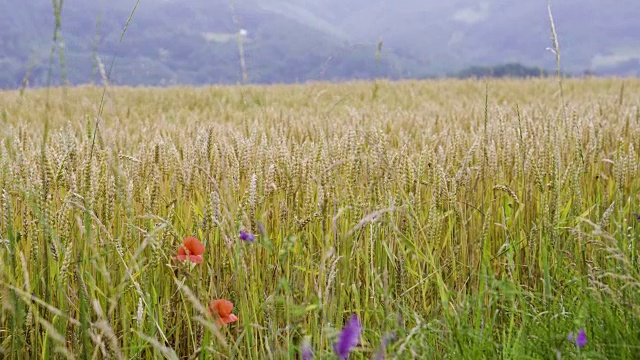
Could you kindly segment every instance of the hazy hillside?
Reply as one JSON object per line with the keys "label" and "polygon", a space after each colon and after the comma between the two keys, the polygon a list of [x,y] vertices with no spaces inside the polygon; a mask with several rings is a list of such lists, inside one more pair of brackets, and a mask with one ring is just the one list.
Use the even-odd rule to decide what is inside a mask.
{"label": "hazy hillside", "polygon": [[[312,9],[338,29],[348,32],[353,40],[375,42],[382,38],[387,44],[403,54],[411,54],[425,61],[433,71],[447,71],[464,66],[505,62],[518,62],[550,68],[554,66],[554,57],[545,49],[551,45],[546,1],[466,0],[433,1],[415,0],[390,1],[386,0],[351,0],[347,2],[336,0],[278,0],[273,2],[285,2]],[[605,2],[598,0],[552,0],[552,8],[560,39],[564,69],[577,73],[584,70],[606,71],[607,67],[624,66],[625,62],[636,61],[636,72],[640,67],[640,39],[637,35],[640,31],[640,2],[633,0]]]}
{"label": "hazy hillside", "polygon": [[[242,80],[238,40],[239,29],[247,29],[247,35],[243,43],[246,73],[250,82],[288,82],[315,79],[340,79],[377,76],[402,77],[401,69],[392,67],[393,56],[385,57],[378,64],[375,60],[376,45],[354,46],[330,33],[298,22],[276,12],[262,9],[249,3],[237,4],[232,8],[227,1],[189,1],[186,7],[183,2],[167,1],[151,3],[141,2],[121,44],[119,42],[121,32],[135,1],[96,1],[66,0],[62,14],[62,34],[68,80],[73,83],[100,81],[97,58],[102,62],[107,70],[114,56],[116,60],[111,81],[122,84],[200,84],[216,82],[234,83]],[[21,83],[27,67],[31,66],[30,83],[40,85],[45,84],[54,19],[50,1],[36,0],[27,4],[16,0],[0,3],[2,29],[0,56],[5,71],[0,75],[0,87],[15,87]],[[62,78],[57,54],[54,79]]]}
{"label": "hazy hillside", "polygon": [[[548,69],[553,68],[554,57],[546,48],[551,45],[545,0],[533,2],[452,0],[448,1],[422,0],[347,0],[187,0],[141,1],[123,41],[119,45],[120,33],[136,0],[65,0],[62,14],[62,34],[66,75],[61,70],[59,54],[55,55],[53,83],[59,83],[65,76],[72,83],[100,82],[99,65],[101,61],[108,70],[114,55],[116,59],[111,81],[122,84],[201,84],[214,82],[233,83],[243,81],[238,32],[244,28],[247,33],[242,42],[247,82],[287,82],[381,77],[421,77],[450,73],[474,65],[489,65],[515,62]],[[564,70],[575,74],[588,70],[598,73],[640,74],[640,39],[634,35],[640,33],[640,4],[633,0],[619,0],[606,4],[598,0],[558,0],[552,4],[559,31]],[[54,23],[52,4],[49,0],[3,0],[0,6],[0,87],[16,87],[21,83],[28,68],[30,84],[45,85]],[[382,57],[376,57],[378,43],[383,40]]]}

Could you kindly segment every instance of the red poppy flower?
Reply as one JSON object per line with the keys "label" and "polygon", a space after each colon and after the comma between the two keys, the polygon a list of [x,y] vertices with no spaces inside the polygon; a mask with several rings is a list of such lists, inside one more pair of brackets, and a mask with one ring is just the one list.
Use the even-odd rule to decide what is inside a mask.
{"label": "red poppy flower", "polygon": [[209,307],[209,311],[212,316],[217,317],[219,326],[237,321],[238,321],[238,317],[234,314],[230,313],[232,312],[234,306],[232,302],[222,299],[212,301]]}
{"label": "red poppy flower", "polygon": [[193,237],[186,237],[183,241],[182,246],[178,250],[178,255],[174,258],[180,261],[188,260],[197,264],[201,263],[204,260],[202,255],[205,251],[205,247],[197,238]]}

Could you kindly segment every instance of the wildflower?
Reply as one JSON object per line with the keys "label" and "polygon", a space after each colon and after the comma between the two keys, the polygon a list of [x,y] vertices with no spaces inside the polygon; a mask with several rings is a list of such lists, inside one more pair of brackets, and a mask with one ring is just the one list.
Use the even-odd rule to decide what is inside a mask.
{"label": "wildflower", "polygon": [[568,340],[571,342],[575,342],[575,343],[579,348],[583,348],[586,345],[587,341],[587,337],[584,328],[581,328],[577,336],[574,337],[574,333],[572,332],[569,333]]}
{"label": "wildflower", "polygon": [[240,233],[240,239],[244,241],[251,242],[253,242],[255,239],[255,235],[245,230],[241,230]]}
{"label": "wildflower", "polygon": [[227,300],[222,299],[218,299],[211,302],[209,306],[209,311],[211,315],[217,317],[218,324],[222,325],[238,321],[238,317],[234,314],[231,313],[234,307],[233,303]]}
{"label": "wildflower", "polygon": [[354,314],[349,321],[345,326],[340,334],[338,341],[334,346],[334,350],[341,359],[346,360],[349,354],[352,350],[358,343],[362,327],[356,315]]}
{"label": "wildflower", "polygon": [[178,255],[174,258],[180,261],[188,260],[194,263],[198,264],[202,262],[203,258],[202,254],[205,252],[205,248],[203,244],[195,237],[186,237],[183,241],[183,243],[178,250]]}
{"label": "wildflower", "polygon": [[584,328],[580,329],[580,330],[576,339],[576,344],[581,348],[583,348],[585,346],[587,342],[587,337]]}
{"label": "wildflower", "polygon": [[395,341],[396,336],[394,332],[391,333],[386,335],[383,338],[379,348],[373,359],[378,360],[384,360],[384,355],[387,347],[391,342]]}
{"label": "wildflower", "polygon": [[303,339],[300,350],[301,354],[301,359],[304,360],[312,360],[313,358],[313,351],[311,347],[311,344],[310,339],[308,336]]}
{"label": "wildflower", "polygon": [[[257,221],[257,225],[259,233],[263,236],[266,236],[266,231],[265,227],[263,223],[259,221]],[[638,215],[639,217],[640,220],[640,215]]]}

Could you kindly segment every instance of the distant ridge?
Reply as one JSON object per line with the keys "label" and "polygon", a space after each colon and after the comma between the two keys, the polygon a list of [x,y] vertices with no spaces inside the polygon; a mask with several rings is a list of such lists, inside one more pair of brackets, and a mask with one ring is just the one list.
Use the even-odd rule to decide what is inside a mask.
{"label": "distant ridge", "polygon": [[[116,61],[110,80],[113,84],[148,85],[238,83],[243,81],[237,33],[243,28],[246,32],[242,42],[248,83],[286,83],[313,80],[335,80],[385,78],[420,78],[453,74],[474,66],[490,66],[513,63],[544,69],[554,69],[554,56],[546,49],[551,45],[545,1],[540,2],[400,0],[391,4],[385,0],[187,0],[141,1],[122,44],[118,45],[121,30],[135,2],[128,0],[65,0],[62,14],[62,32],[68,81],[72,84],[100,82],[99,62],[108,63],[115,57]],[[634,0],[618,0],[604,4],[601,0],[561,0],[552,3],[560,39],[563,71],[568,73],[639,76],[640,68],[640,3]],[[43,86],[46,80],[54,19],[50,0],[4,0],[0,7],[0,88],[15,88],[21,85],[26,75],[30,86]],[[53,84],[61,83],[60,61],[56,54],[53,64]]]}

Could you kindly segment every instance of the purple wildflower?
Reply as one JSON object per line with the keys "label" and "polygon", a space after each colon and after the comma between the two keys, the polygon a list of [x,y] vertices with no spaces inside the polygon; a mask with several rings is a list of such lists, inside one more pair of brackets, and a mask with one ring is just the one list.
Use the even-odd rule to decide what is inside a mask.
{"label": "purple wildflower", "polygon": [[301,356],[302,360],[312,360],[313,358],[313,351],[311,345],[311,343],[309,337],[305,337],[302,342],[300,352],[301,350]]}
{"label": "purple wildflower", "polygon": [[396,336],[394,332],[391,333],[384,336],[382,340],[379,348],[373,359],[378,360],[384,360],[384,357],[386,349],[390,342],[396,341],[395,340]]}
{"label": "purple wildflower", "polygon": [[241,230],[240,233],[240,239],[244,241],[251,242],[253,242],[255,239],[255,235],[245,230]]}
{"label": "purple wildflower", "polygon": [[358,343],[362,328],[362,327],[356,315],[354,313],[349,321],[345,326],[340,334],[338,341],[334,346],[334,350],[341,359],[346,360],[349,354],[352,350]]}
{"label": "purple wildflower", "polygon": [[267,236],[265,227],[263,223],[259,221],[257,221],[257,226],[259,233],[263,236]]}
{"label": "purple wildflower", "polygon": [[584,328],[581,328],[576,338],[576,343],[578,346],[578,347],[582,348],[585,346],[587,342],[587,337]]}
{"label": "purple wildflower", "polygon": [[580,348],[582,348],[586,345],[587,341],[587,337],[584,328],[581,328],[577,336],[574,337],[574,333],[570,332],[568,337],[568,341],[573,342]]}

